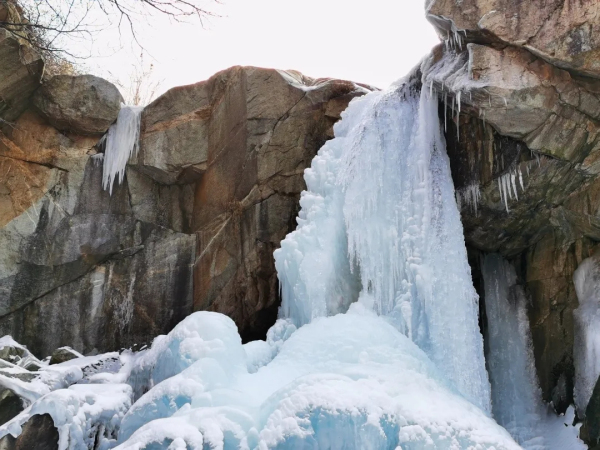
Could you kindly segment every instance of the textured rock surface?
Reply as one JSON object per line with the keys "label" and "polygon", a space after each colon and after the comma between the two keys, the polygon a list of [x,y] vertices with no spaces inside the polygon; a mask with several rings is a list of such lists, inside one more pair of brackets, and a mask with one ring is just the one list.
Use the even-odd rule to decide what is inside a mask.
{"label": "textured rock surface", "polygon": [[[349,101],[367,90],[353,83],[336,80],[312,80],[297,73],[246,67],[236,67],[220,73],[205,82],[173,89],[147,107],[144,113],[140,153],[131,166],[164,184],[195,183],[192,214],[185,213],[181,223],[199,235],[194,281],[194,309],[209,309],[224,313],[235,319],[244,340],[262,337],[275,318],[279,300],[276,274],[272,254],[286,234],[295,228],[294,220],[298,207],[299,194],[304,188],[303,172],[326,139],[332,136],[332,126]],[[173,185],[165,196],[174,196],[174,205],[193,195],[183,188],[176,191]]]}
{"label": "textured rock surface", "polygon": [[23,399],[12,390],[4,386],[0,386],[0,424],[3,424],[10,420],[20,413],[24,408]]}
{"label": "textured rock surface", "polygon": [[151,194],[160,190],[151,179],[140,186],[137,179],[118,187],[111,197],[101,189],[102,166],[90,154],[98,138],[66,136],[47,124],[33,112],[27,112],[20,117],[10,135],[0,135],[0,163],[8,176],[0,180],[0,287],[0,333],[13,335],[39,356],[49,355],[57,347],[69,345],[82,352],[109,350],[147,341],[153,336],[169,331],[175,324],[192,311],[192,265],[196,238],[164,227],[169,225],[168,221],[153,221],[159,214],[157,204],[170,206],[170,200],[157,200],[145,209],[146,214],[137,216],[130,199],[129,184],[139,191],[148,187]]}
{"label": "textured rock surface", "polygon": [[[105,351],[144,343],[167,331],[195,309],[214,309],[232,315],[246,339],[263,335],[274,320],[279,300],[272,253],[286,233],[293,230],[299,195],[304,186],[302,172],[324,141],[332,135],[332,126],[349,101],[366,90],[350,82],[334,80],[312,80],[295,73],[236,66],[199,84],[173,89],[150,105],[144,112],[140,154],[128,166],[126,180],[109,195],[101,189],[102,159],[95,155],[97,138],[61,133],[31,109],[20,116],[15,128],[0,136],[0,168],[7,176],[0,179],[0,267],[0,334],[11,334],[38,356],[46,356],[59,347],[69,345],[80,352]],[[72,110],[84,122],[91,120],[84,107]]]}
{"label": "textured rock surface", "polygon": [[102,135],[116,119],[123,99],[117,88],[111,83],[101,78],[91,75],[57,75],[46,81],[36,93],[33,99],[34,104],[53,126],[62,131],[83,135]]}
{"label": "textured rock surface", "polygon": [[465,30],[470,39],[499,41],[528,49],[532,53],[559,67],[576,71],[589,76],[600,77],[600,3],[593,1],[535,0],[525,1],[503,0],[428,0],[427,9],[430,21],[435,25],[442,37],[446,37],[449,30]]}
{"label": "textured rock surface", "polygon": [[[39,86],[43,71],[43,61],[39,55],[4,28],[0,28],[0,120],[13,121],[27,108],[30,98],[35,90]],[[7,5],[0,5],[0,14],[6,13]]]}
{"label": "textured rock surface", "polygon": [[51,416],[47,414],[35,415],[27,422],[23,426],[21,434],[15,439],[10,434],[0,439],[0,450],[58,450],[59,446],[59,438],[58,431],[55,427]]}
{"label": "textured rock surface", "polygon": [[56,349],[52,354],[49,363],[50,365],[63,363],[64,362],[81,357],[83,356],[68,346],[64,346]]}

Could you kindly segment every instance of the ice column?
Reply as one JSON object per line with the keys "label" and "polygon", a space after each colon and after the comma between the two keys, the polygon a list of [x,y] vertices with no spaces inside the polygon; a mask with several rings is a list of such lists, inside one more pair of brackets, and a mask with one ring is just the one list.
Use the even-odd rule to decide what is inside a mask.
{"label": "ice column", "polygon": [[487,359],[492,389],[492,408],[493,416],[499,424],[505,427],[517,441],[521,444],[535,437],[538,425],[545,412],[541,400],[541,395],[535,369],[529,323],[527,315],[527,301],[522,288],[516,284],[516,274],[513,266],[497,254],[485,255],[482,265],[485,293],[485,304],[488,326],[488,344],[489,352]]}
{"label": "ice column", "polygon": [[109,128],[106,138],[105,152],[103,168],[103,188],[112,194],[112,189],[115,181],[118,177],[119,183],[123,182],[126,164],[131,156],[137,153],[140,128],[141,114],[144,107],[136,106],[127,106],[123,105],[118,115],[117,122]]}

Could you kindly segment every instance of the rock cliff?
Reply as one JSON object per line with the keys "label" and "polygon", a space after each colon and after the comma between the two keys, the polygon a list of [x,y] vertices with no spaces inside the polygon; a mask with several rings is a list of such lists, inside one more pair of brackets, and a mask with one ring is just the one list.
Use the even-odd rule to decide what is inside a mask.
{"label": "rock cliff", "polygon": [[10,76],[0,78],[0,97],[7,102],[0,110],[5,123],[0,139],[0,333],[12,335],[41,357],[67,344],[81,352],[106,351],[145,343],[168,330],[194,310],[207,309],[223,312],[233,317],[245,339],[261,337],[275,320],[279,299],[272,253],[283,237],[294,228],[300,193],[304,187],[303,172],[325,140],[332,136],[332,127],[350,99],[369,90],[347,81],[310,79],[298,73],[248,67],[234,67],[194,85],[172,89],[145,109],[142,120],[139,154],[129,163],[124,184],[115,187],[111,195],[102,189],[103,160],[98,140],[116,118],[122,97],[111,83],[93,76],[57,76],[40,84],[41,60],[27,47],[8,35],[0,44],[0,54],[7,55],[0,65]]}

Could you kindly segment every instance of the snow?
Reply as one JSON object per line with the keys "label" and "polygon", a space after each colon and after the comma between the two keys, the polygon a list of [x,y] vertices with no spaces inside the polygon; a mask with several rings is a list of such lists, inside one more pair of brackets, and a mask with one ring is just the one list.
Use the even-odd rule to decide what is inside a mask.
{"label": "snow", "polygon": [[582,261],[574,273],[573,278],[579,304],[578,308],[573,311],[575,326],[574,359],[575,369],[575,378],[574,394],[578,415],[584,418],[586,408],[600,373],[600,324],[600,266],[598,262],[598,257],[594,255]]}
{"label": "snow", "polygon": [[[284,342],[274,360],[254,373],[249,373],[240,362],[224,361],[220,357],[199,359],[179,374],[160,383],[136,402],[125,418],[119,436],[119,450],[141,449],[153,443],[160,443],[159,447],[218,448],[394,448],[400,445],[402,449],[440,448],[480,448],[519,449],[509,435],[482,411],[467,401],[453,389],[423,352],[384,318],[367,309],[361,304],[354,304],[347,314],[318,318],[296,331]],[[238,354],[242,346],[234,341],[233,334],[225,337],[232,347],[223,349],[223,354]],[[193,316],[203,316],[211,313],[197,312]],[[218,320],[213,315],[205,319]]]}
{"label": "snow", "polygon": [[116,123],[109,128],[106,139],[103,161],[103,188],[111,193],[113,188],[114,183],[117,178],[119,183],[123,182],[127,162],[131,156],[137,154],[141,119],[141,114],[144,107],[122,105]]}
{"label": "snow", "polygon": [[110,448],[121,420],[123,416],[131,404],[131,387],[124,384],[101,385],[87,384],[85,385],[73,385],[66,389],[60,389],[49,393],[45,395],[13,419],[0,427],[0,437],[10,434],[16,437],[20,434],[22,425],[34,415],[50,414],[59,433],[59,450],[66,450],[97,449],[102,450]]}
{"label": "snow", "polygon": [[529,320],[527,314],[527,299],[524,291],[517,283],[515,268],[498,254],[491,254],[484,257],[482,265],[482,273],[484,281],[486,314],[488,326],[487,340],[488,350],[487,359],[492,389],[492,410],[494,419],[507,430],[525,450],[574,450],[587,448],[578,438],[579,425],[573,427],[574,409],[570,407],[565,416],[556,416],[549,407],[543,404],[535,367]]}

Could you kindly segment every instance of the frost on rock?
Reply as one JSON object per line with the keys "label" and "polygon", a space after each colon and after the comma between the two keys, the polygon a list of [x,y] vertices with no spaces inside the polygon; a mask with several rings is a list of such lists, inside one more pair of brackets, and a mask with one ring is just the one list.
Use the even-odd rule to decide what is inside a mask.
{"label": "frost on rock", "polygon": [[300,326],[316,317],[344,311],[358,296],[363,304],[392,321],[424,351],[465,397],[486,411],[490,411],[489,388],[483,353],[483,344],[478,324],[478,298],[472,283],[447,155],[437,116],[438,100],[424,91],[419,94],[416,80],[412,79],[398,84],[387,92],[369,94],[352,102],[335,128],[335,139],[325,144],[306,173],[307,190],[302,197],[297,230],[287,236],[275,254],[276,265],[282,288],[282,315]]}
{"label": "frost on rock", "polygon": [[586,408],[600,373],[600,268],[597,255],[593,255],[581,262],[574,274],[573,279],[579,303],[578,308],[573,311],[575,324],[574,347],[575,380],[574,393],[577,412],[580,417],[584,417]]}
{"label": "frost on rock", "polygon": [[116,179],[120,184],[124,178],[126,164],[131,156],[137,154],[140,129],[141,115],[144,107],[134,106],[127,106],[123,105],[118,115],[117,122],[110,127],[105,139],[105,153],[102,159],[103,163],[103,188],[111,193]]}

